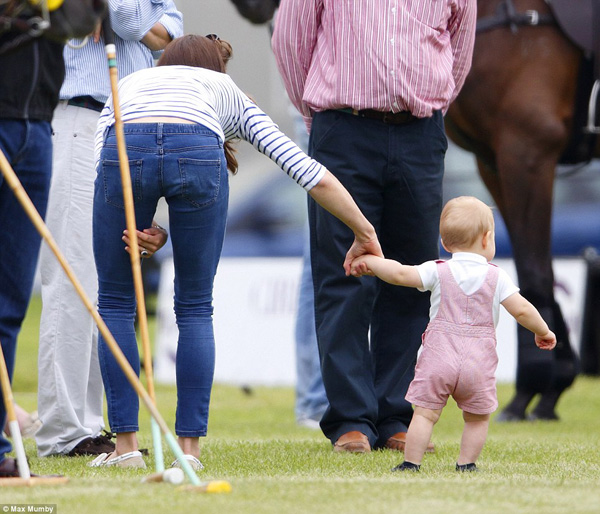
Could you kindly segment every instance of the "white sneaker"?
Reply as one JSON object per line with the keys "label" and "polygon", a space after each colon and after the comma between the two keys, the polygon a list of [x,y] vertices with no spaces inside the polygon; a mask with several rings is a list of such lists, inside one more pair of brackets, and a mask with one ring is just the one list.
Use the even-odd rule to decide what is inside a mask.
{"label": "white sneaker", "polygon": [[[193,456],[188,454],[184,454],[184,457],[186,460],[190,465],[194,471],[199,471],[205,468],[203,465],[197,458]],[[181,468],[181,464],[177,458],[171,465],[172,468]]]}
{"label": "white sneaker", "polygon": [[301,418],[297,420],[297,425],[303,427],[315,430],[320,430],[320,422],[311,418]]}
{"label": "white sneaker", "polygon": [[143,459],[141,452],[136,450],[131,452],[126,453],[119,456],[113,457],[114,453],[103,453],[98,456],[87,465],[90,467],[110,467],[115,466],[123,468],[136,468],[145,469],[146,465]]}

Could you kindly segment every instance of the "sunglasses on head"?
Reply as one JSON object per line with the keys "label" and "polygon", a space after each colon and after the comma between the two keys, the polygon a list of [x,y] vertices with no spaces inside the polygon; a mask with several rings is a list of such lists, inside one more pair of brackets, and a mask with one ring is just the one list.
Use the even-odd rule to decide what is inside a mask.
{"label": "sunglasses on head", "polygon": [[214,34],[209,34],[204,37],[208,38],[209,40],[216,41],[220,41],[220,39],[218,35]]}

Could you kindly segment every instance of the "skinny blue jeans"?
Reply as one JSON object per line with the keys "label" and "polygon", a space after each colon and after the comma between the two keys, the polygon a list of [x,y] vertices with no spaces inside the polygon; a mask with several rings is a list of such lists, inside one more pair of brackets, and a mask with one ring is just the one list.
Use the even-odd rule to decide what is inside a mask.
{"label": "skinny blue jeans", "polygon": [[[0,173],[0,340],[9,375],[12,379],[18,335],[29,303],[40,246],[41,238],[7,183]],[[41,216],[45,216],[50,185],[52,166],[52,153],[51,126],[49,122],[40,121],[14,120],[2,119],[0,123],[0,147],[30,198]],[[2,436],[0,431],[0,463],[4,460],[6,453],[11,451],[11,443]],[[6,412],[1,393],[0,395],[0,427],[4,427]]]}
{"label": "skinny blue jeans", "polygon": [[[215,349],[212,316],[213,283],[221,252],[225,229],[229,191],[227,169],[222,143],[215,133],[200,125],[151,123],[131,123],[124,126],[134,199],[137,227],[146,227],[151,225],[159,199],[163,196],[168,204],[170,233],[174,258],[174,307],[179,333],[176,360],[177,388],[176,435],[186,437],[199,437],[207,434],[208,412],[214,371]],[[99,293],[98,304],[99,312],[134,370],[139,374],[140,363],[134,327],[136,304],[130,260],[121,237],[126,225],[115,132],[111,129],[104,144],[95,185],[93,224],[94,252],[98,274]],[[99,336],[99,358],[107,400],[109,425],[115,433],[138,431],[138,397],[114,358],[104,339]]]}

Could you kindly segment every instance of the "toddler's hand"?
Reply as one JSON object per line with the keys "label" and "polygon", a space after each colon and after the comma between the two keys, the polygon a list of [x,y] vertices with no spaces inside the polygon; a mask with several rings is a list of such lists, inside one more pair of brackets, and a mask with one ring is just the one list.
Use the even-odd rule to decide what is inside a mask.
{"label": "toddler's hand", "polygon": [[535,343],[540,349],[547,350],[552,350],[556,345],[556,336],[552,331],[548,331],[547,333],[542,336],[535,335]]}
{"label": "toddler's hand", "polygon": [[360,277],[364,275],[372,275],[366,263],[363,259],[359,257],[352,262],[351,267],[351,275],[355,277]]}

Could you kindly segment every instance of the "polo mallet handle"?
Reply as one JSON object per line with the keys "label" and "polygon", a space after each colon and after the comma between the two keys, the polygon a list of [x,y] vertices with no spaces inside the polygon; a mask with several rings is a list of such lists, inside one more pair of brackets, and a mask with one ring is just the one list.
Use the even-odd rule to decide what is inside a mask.
{"label": "polo mallet handle", "polygon": [[157,409],[154,402],[146,391],[136,373],[131,366],[104,321],[100,316],[55,241],[45,223],[27,194],[3,152],[0,149],[0,170],[4,176],[5,180],[13,192],[29,218],[56,257],[83,303],[97,325],[111,352],[128,380],[140,398],[159,427],[166,440],[192,485],[201,488],[212,482],[201,482],[184,455],[175,438]]}
{"label": "polo mallet handle", "polygon": [[[127,154],[118,94],[118,74],[116,58],[116,48],[114,42],[114,34],[110,25],[110,20],[108,14],[103,21],[102,26],[109,71],[114,110],[115,127],[123,193],[126,222],[127,229],[130,235],[130,256],[137,307],[138,319],[144,359],[144,368],[147,381],[148,394],[154,403],[156,402],[154,385],[152,359],[142,277],[139,247],[137,237],[137,231],[130,170]],[[152,421],[152,431],[156,471],[161,473],[164,469],[164,461],[159,427]]]}
{"label": "polo mallet handle", "polygon": [[14,400],[11,387],[9,375],[1,344],[0,345],[0,378],[1,386],[10,432],[13,442],[13,444],[17,458],[17,463],[20,477],[27,480],[31,477],[18,422],[14,406]]}

